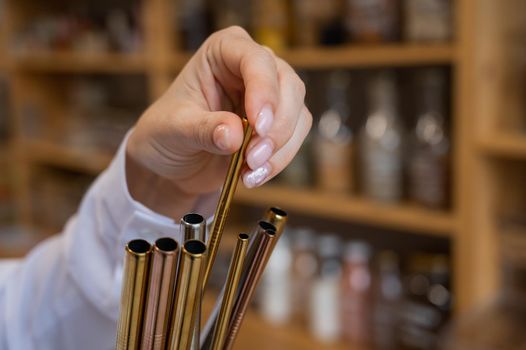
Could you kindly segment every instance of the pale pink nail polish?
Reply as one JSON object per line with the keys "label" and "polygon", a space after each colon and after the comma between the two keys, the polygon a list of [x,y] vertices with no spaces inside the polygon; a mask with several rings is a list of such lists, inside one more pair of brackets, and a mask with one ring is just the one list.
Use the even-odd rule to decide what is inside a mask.
{"label": "pale pink nail polish", "polygon": [[267,163],[261,167],[249,172],[245,173],[243,177],[243,181],[246,187],[249,188],[253,188],[258,186],[264,182],[269,175],[271,171],[270,164]]}
{"label": "pale pink nail polish", "polygon": [[250,168],[254,170],[262,166],[269,160],[272,155],[273,151],[273,144],[271,140],[266,137],[253,147],[252,147],[247,156],[247,163]]}
{"label": "pale pink nail polish", "polygon": [[273,112],[271,106],[267,105],[265,105],[261,110],[257,117],[256,122],[255,128],[257,133],[261,136],[263,137],[267,135],[267,134],[270,130],[272,126],[274,115],[273,117]]}
{"label": "pale pink nail polish", "polygon": [[213,139],[215,144],[219,149],[224,150],[224,151],[229,150],[230,146],[229,142],[229,130],[227,126],[222,124],[215,128],[213,135]]}

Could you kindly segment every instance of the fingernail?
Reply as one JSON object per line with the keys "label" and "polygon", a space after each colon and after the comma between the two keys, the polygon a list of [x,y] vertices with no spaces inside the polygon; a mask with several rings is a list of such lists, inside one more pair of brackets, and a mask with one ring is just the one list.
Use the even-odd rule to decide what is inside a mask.
{"label": "fingernail", "polygon": [[229,139],[229,130],[227,126],[222,124],[215,128],[213,135],[213,139],[215,144],[219,149],[224,150],[224,151],[229,150],[230,146]]}
{"label": "fingernail", "polygon": [[256,122],[255,128],[257,133],[261,136],[264,137],[270,130],[272,126],[273,120],[273,113],[272,109],[269,105],[265,105],[262,109],[258,115]]}
{"label": "fingernail", "polygon": [[270,164],[267,163],[261,167],[257,168],[256,170],[250,171],[244,174],[243,179],[244,184],[248,188],[253,188],[258,186],[264,182],[265,180],[269,175],[271,171]]}
{"label": "fingernail", "polygon": [[252,169],[256,169],[260,167],[266,163],[272,155],[273,151],[273,143],[269,138],[265,138],[258,143],[253,147],[252,147],[247,156],[247,162],[248,166]]}

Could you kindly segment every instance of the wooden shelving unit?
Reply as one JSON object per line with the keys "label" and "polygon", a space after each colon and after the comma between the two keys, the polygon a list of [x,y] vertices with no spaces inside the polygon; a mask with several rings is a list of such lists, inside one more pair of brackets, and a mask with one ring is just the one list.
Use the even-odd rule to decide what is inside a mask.
{"label": "wooden shelving unit", "polygon": [[[299,190],[272,184],[256,190],[240,189],[235,197],[238,203],[261,207],[276,205],[309,215],[316,215],[323,219],[344,221],[447,238],[451,241],[457,312],[462,312],[493,295],[499,285],[498,254],[497,198],[500,191],[520,182],[506,183],[501,172],[494,170],[501,165],[492,158],[524,161],[526,157],[526,134],[514,133],[513,128],[499,127],[499,119],[519,118],[516,111],[504,114],[510,104],[519,104],[504,93],[503,84],[517,75],[510,71],[514,63],[509,61],[510,40],[502,40],[507,34],[503,28],[519,27],[526,22],[523,0],[507,0],[500,2],[489,0],[454,0],[455,26],[455,40],[450,44],[395,44],[371,46],[346,46],[334,48],[293,48],[276,53],[297,68],[312,69],[383,67],[408,67],[442,65],[450,67],[452,74],[452,108],[453,180],[451,209],[443,212],[424,209],[410,204],[382,205],[360,198],[332,195],[313,190]],[[172,4],[169,0],[144,1],[144,52],[132,55],[112,54],[86,54],[63,52],[0,55],[0,70],[7,71],[12,82],[13,128],[17,178],[17,204],[20,220],[25,223],[31,223],[29,183],[32,165],[51,165],[95,175],[109,163],[111,155],[95,150],[73,148],[43,139],[29,139],[21,132],[22,106],[27,96],[35,91],[36,76],[53,75],[133,74],[138,73],[145,75],[150,103],[164,91],[177,71],[181,70],[191,54],[177,48],[177,36],[172,30],[173,24],[168,10]],[[267,326],[256,319],[245,326],[251,336],[264,334],[273,348],[283,348],[283,343],[273,342],[272,334],[280,334],[281,340],[292,337],[299,348],[310,349],[309,340],[300,332],[274,329],[266,334]],[[3,24],[2,38],[13,35],[11,25]],[[43,99],[51,109],[61,110],[56,102]],[[18,1],[9,0],[10,9],[16,8]],[[250,338],[246,338],[246,344],[253,348]]]}

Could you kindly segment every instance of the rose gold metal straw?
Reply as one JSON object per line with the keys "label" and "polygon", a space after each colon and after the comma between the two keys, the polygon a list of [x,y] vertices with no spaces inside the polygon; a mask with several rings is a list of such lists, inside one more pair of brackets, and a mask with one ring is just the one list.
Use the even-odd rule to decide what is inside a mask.
{"label": "rose gold metal straw", "polygon": [[265,221],[260,221],[256,235],[253,248],[254,253],[253,258],[249,257],[253,263],[246,265],[246,269],[243,274],[243,278],[232,313],[228,331],[228,335],[224,345],[223,349],[231,349],[241,326],[242,322],[250,301],[255,291],[257,285],[272,251],[276,234],[275,226]]}
{"label": "rose gold metal straw", "polygon": [[155,243],[153,247],[152,252],[150,272],[144,319],[141,350],[164,350],[166,346],[169,328],[170,314],[172,308],[179,251],[177,242],[170,238],[160,238]]}

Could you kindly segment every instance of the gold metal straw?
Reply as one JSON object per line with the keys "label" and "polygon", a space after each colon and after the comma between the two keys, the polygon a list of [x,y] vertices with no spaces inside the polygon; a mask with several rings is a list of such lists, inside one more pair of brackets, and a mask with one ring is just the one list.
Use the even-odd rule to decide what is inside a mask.
{"label": "gold metal straw", "polygon": [[240,148],[232,157],[216,210],[214,216],[214,220],[212,230],[208,244],[208,250],[205,271],[203,281],[203,291],[206,286],[215,260],[219,245],[230,207],[232,199],[234,195],[242,166],[244,162],[245,152],[252,134],[252,130],[246,118],[243,118],[244,134],[243,142]]}
{"label": "gold metal straw", "polygon": [[151,249],[150,244],[144,240],[138,239],[129,242],[125,249],[125,255],[122,293],[121,297],[120,314],[118,325],[116,347],[117,350],[139,349],[142,327],[143,312],[147,288],[147,282]]}
{"label": "gold metal straw", "polygon": [[172,321],[169,344],[169,350],[187,350],[191,348],[198,308],[201,301],[202,291],[203,263],[204,256],[206,252],[206,246],[202,241],[196,240],[189,240],[184,243],[178,271],[175,299],[172,315]]}
{"label": "gold metal straw", "polygon": [[[180,228],[183,234],[184,241],[195,239],[193,240],[200,240],[204,242],[206,238],[206,222],[203,216],[195,213],[185,214],[181,220],[180,224]],[[201,303],[199,303],[197,314],[194,327],[191,348],[193,350],[199,350],[200,331],[201,319]]]}
{"label": "gold metal straw", "polygon": [[170,312],[172,308],[176,277],[179,252],[178,245],[176,241],[170,238],[159,238],[154,245],[152,251],[151,263],[144,319],[141,350],[165,350],[168,336],[170,317]]}
{"label": "gold metal straw", "polygon": [[276,230],[276,236],[275,242],[276,244],[284,230],[285,226],[287,222],[288,216],[287,212],[286,212],[280,208],[276,207],[271,207],[264,213],[263,220],[268,222],[275,226]]}
{"label": "gold metal straw", "polygon": [[211,350],[221,350],[224,342],[228,333],[228,328],[233,307],[243,268],[249,241],[249,237],[247,234],[241,233],[238,237],[237,243],[232,258],[226,283],[226,289],[223,297],[220,311],[217,319],[213,336]]}
{"label": "gold metal straw", "polygon": [[225,341],[223,349],[230,349],[233,345],[239,330],[250,301],[255,291],[258,282],[264,270],[266,264],[271,254],[276,234],[275,226],[265,221],[260,221],[258,225],[258,230],[254,239],[254,244],[251,250],[254,252],[253,257],[246,257],[251,259],[251,264],[246,264],[239,290],[234,306],[229,324],[228,335]]}

